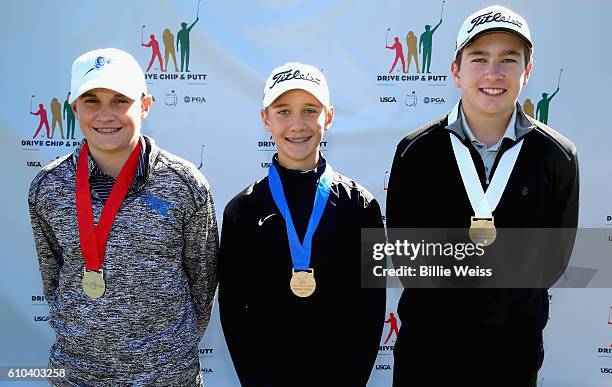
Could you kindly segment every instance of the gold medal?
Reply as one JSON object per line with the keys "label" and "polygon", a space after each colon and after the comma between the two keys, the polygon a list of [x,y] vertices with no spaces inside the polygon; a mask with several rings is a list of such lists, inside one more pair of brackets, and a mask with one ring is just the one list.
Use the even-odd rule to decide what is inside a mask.
{"label": "gold medal", "polygon": [[85,294],[92,299],[96,299],[101,297],[105,292],[105,283],[102,270],[98,271],[89,271],[84,268],[84,273],[82,282],[82,286]]}
{"label": "gold medal", "polygon": [[490,219],[486,218],[479,218],[471,217],[471,225],[469,230],[469,234],[470,238],[474,243],[483,245],[484,247],[491,245],[495,241],[496,237],[496,229],[494,223],[494,219],[492,216]]}
{"label": "gold medal", "polygon": [[316,288],[316,282],[314,276],[314,271],[311,267],[308,271],[296,271],[292,268],[292,277],[290,281],[290,287],[292,291],[296,296],[301,297],[308,297],[313,294]]}

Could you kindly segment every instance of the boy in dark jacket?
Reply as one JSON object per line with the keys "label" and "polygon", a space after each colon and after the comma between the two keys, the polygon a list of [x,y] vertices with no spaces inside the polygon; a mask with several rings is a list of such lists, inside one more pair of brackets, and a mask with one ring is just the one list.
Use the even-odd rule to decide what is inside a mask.
{"label": "boy in dark jacket", "polygon": [[319,69],[299,63],[288,63],[273,70],[265,85],[261,116],[264,126],[271,134],[277,147],[268,176],[252,184],[230,201],[224,212],[221,242],[219,303],[223,330],[238,377],[244,386],[365,386],[376,358],[385,312],[385,289],[360,289],[360,265],[360,228],[377,228],[382,231],[382,220],[378,203],[367,190],[348,178],[334,171],[320,153],[320,143],[334,116],[326,81]]}
{"label": "boy in dark jacket", "polygon": [[[512,264],[518,261],[553,266],[549,271],[558,276],[571,255],[578,218],[578,164],[575,146],[559,133],[526,115],[516,101],[522,87],[527,84],[532,68],[532,41],[527,22],[519,15],[501,6],[490,6],[468,17],[459,30],[455,55],[451,70],[456,86],[461,89],[461,100],[450,113],[406,136],[398,145],[389,181],[386,212],[390,239],[397,228],[470,229],[472,241],[489,245]],[[526,286],[509,284],[520,289],[508,289],[501,286],[484,289],[404,289],[397,310],[402,323],[394,351],[394,386],[536,386],[537,373],[543,361],[542,331],[548,319],[548,282]],[[509,246],[494,240],[493,230],[502,228],[535,229],[542,238],[515,239]],[[571,231],[557,234],[548,231],[556,229]]]}

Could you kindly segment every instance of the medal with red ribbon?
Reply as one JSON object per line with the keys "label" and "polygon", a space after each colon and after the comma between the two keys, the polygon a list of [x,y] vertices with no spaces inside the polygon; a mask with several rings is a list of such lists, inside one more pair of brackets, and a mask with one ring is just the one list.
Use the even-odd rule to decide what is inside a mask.
{"label": "medal with red ribbon", "polygon": [[79,155],[76,177],[76,197],[77,217],[81,249],[85,262],[84,273],[82,282],[83,290],[88,297],[95,299],[102,297],[105,291],[105,281],[101,267],[104,260],[107,241],[110,231],[120,207],[135,177],[141,145],[139,141],[122,168],[114,184],[110,194],[103,208],[97,227],[94,227],[94,222],[89,181],[88,158],[89,148],[86,142],[82,148]]}

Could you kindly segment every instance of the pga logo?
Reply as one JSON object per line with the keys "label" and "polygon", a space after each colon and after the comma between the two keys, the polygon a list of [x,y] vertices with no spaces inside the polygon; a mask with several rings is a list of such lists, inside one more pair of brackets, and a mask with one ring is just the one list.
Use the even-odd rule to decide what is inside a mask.
{"label": "pga logo", "polygon": [[195,96],[185,96],[183,100],[184,100],[184,103],[205,103],[206,101],[205,97]]}
{"label": "pga logo", "polygon": [[424,97],[422,101],[426,104],[432,103],[433,104],[441,104],[445,103],[445,102],[444,98],[438,97]]}

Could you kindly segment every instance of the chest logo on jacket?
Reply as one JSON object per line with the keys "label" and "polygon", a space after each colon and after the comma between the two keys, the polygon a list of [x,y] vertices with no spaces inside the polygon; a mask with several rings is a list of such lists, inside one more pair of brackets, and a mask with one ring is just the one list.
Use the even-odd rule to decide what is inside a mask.
{"label": "chest logo on jacket", "polygon": [[273,213],[263,218],[260,218],[257,225],[262,226],[265,221],[271,217],[277,214],[275,213]]}
{"label": "chest logo on jacket", "polygon": [[168,212],[175,207],[174,203],[157,198],[148,193],[144,193],[138,200],[142,201],[148,208],[153,210],[168,220],[172,220],[172,215]]}

